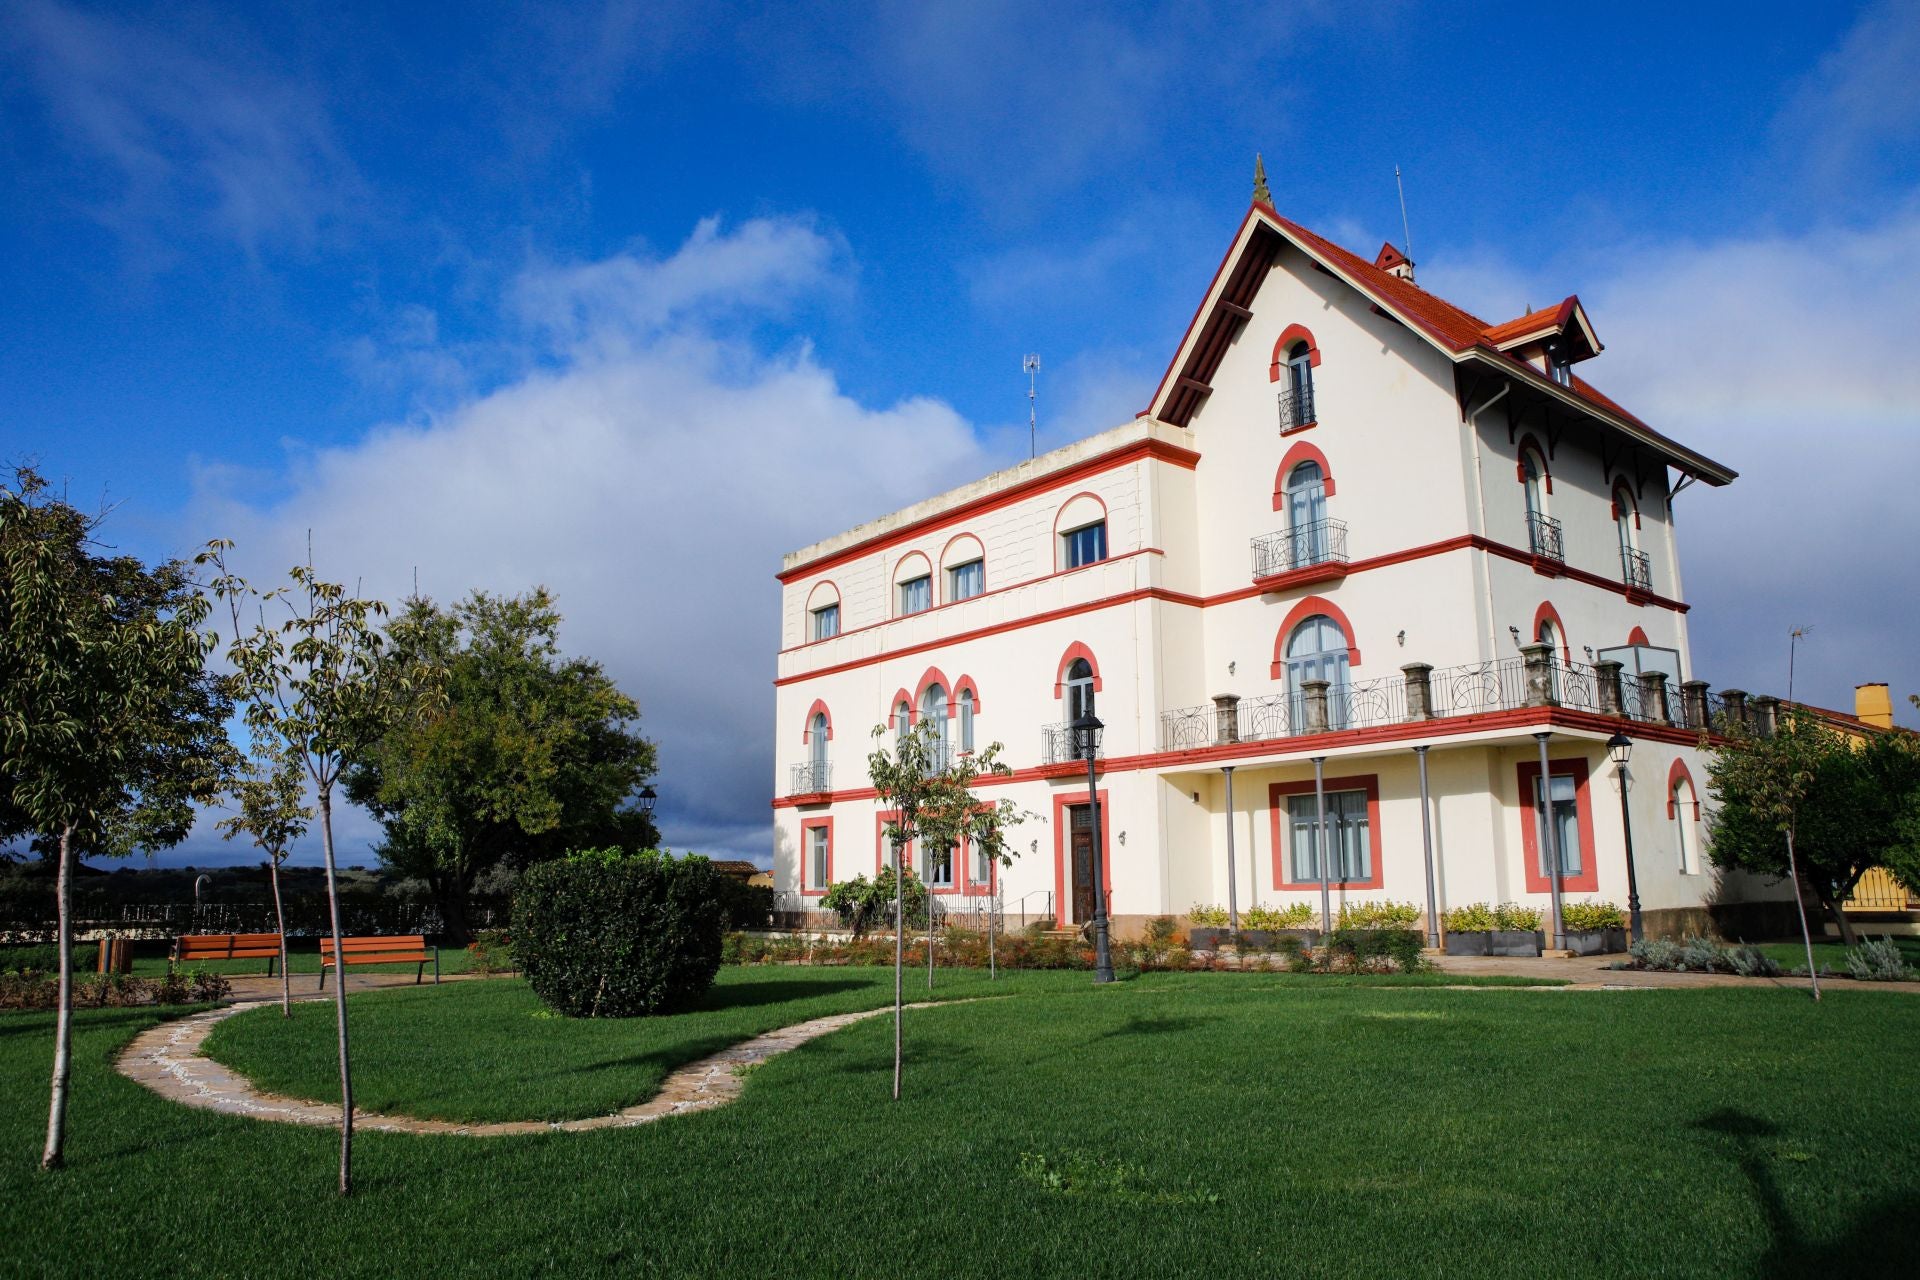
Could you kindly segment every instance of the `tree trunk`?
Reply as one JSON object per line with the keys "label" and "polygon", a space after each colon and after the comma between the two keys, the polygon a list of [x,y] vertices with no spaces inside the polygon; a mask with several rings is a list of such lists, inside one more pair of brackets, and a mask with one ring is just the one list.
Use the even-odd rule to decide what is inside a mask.
{"label": "tree trunk", "polygon": [[271,851],[270,856],[270,878],[276,915],[276,929],[279,935],[279,962],[282,980],[282,996],[283,1018],[290,1018],[290,979],[284,910],[278,872],[283,851]]}
{"label": "tree trunk", "polygon": [[336,974],[336,1007],[342,1114],[338,1190],[343,1197],[351,1193],[351,1153],[353,1118],[353,1101],[350,1072],[346,990],[347,975],[343,964],[341,916],[337,889],[335,855],[330,820],[330,797],[325,787],[318,791],[318,805],[323,841],[325,873]]}
{"label": "tree trunk", "polygon": [[1841,941],[1847,948],[1858,945],[1857,934],[1844,909],[1844,899],[1839,897],[1830,898],[1822,895],[1822,904],[1836,925]]}
{"label": "tree trunk", "polygon": [[71,907],[72,854],[71,827],[65,827],[60,833],[57,878],[58,1008],[56,1022],[56,1041],[51,1082],[49,1122],[42,1160],[42,1170],[58,1169],[64,1164],[64,1132],[71,1071],[71,1045],[73,994]]}
{"label": "tree trunk", "polygon": [[468,886],[466,878],[456,873],[445,878],[437,895],[442,916],[443,945],[464,947],[473,940],[467,912],[467,900]]}

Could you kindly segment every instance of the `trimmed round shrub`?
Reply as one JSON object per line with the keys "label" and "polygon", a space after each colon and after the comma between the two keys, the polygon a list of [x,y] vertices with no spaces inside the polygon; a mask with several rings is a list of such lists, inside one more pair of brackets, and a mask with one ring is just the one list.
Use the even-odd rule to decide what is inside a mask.
{"label": "trimmed round shrub", "polygon": [[705,857],[605,849],[578,852],[528,870],[515,896],[512,915],[513,948],[522,973],[536,994],[554,1010],[573,1017],[626,1017],[674,1012],[693,1003],[712,986],[720,961],[726,913],[723,878]]}

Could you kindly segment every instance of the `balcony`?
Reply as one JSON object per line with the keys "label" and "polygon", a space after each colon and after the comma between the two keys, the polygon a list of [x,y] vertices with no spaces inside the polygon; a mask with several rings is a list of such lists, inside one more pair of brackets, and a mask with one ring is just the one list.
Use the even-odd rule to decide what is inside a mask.
{"label": "balcony", "polygon": [[791,766],[790,796],[823,795],[831,792],[831,765],[823,761],[812,761]]}
{"label": "balcony", "polygon": [[1621,548],[1622,579],[1630,591],[1651,594],[1650,560],[1646,553],[1628,548]]}
{"label": "balcony", "polygon": [[1346,524],[1342,521],[1327,519],[1256,538],[1251,541],[1253,580],[1258,583],[1285,577],[1291,579],[1288,585],[1345,576],[1348,559]]}
{"label": "balcony", "polygon": [[1556,567],[1565,564],[1561,522],[1537,512],[1529,512],[1527,516],[1529,549],[1536,561],[1545,561]]}
{"label": "balcony", "polygon": [[[1085,757],[1075,742],[1071,724],[1061,723],[1042,727],[1043,741],[1042,764],[1046,766],[1061,765],[1084,761]],[[1104,758],[1105,752],[1103,746],[1104,730],[1096,731],[1094,751],[1095,758]]]}
{"label": "balcony", "polygon": [[1310,383],[1278,393],[1278,406],[1279,428],[1282,434],[1303,428],[1316,422],[1313,388]]}

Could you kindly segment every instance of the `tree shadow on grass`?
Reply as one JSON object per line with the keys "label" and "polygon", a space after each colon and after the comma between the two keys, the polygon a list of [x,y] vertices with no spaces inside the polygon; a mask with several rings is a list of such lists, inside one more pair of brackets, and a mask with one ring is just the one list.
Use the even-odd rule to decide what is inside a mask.
{"label": "tree shadow on grass", "polygon": [[1094,1041],[1131,1038],[1137,1036],[1176,1034],[1190,1031],[1222,1020],[1218,1018],[1184,1017],[1141,1017],[1136,1015],[1123,1025],[1107,1030],[1094,1037]]}
{"label": "tree shadow on grass", "polygon": [[1910,1241],[1913,1221],[1920,1215],[1920,1192],[1903,1192],[1881,1198],[1857,1213],[1838,1232],[1826,1239],[1810,1239],[1794,1221],[1769,1164],[1770,1153],[1761,1147],[1762,1140],[1778,1136],[1780,1128],[1764,1118],[1732,1108],[1721,1108],[1696,1121],[1694,1127],[1719,1139],[1715,1144],[1729,1155],[1751,1186],[1771,1239],[1753,1274],[1773,1280],[1804,1277],[1810,1280],[1841,1274],[1902,1274],[1912,1265]]}
{"label": "tree shadow on grass", "polygon": [[872,984],[851,980],[828,981],[795,979],[746,982],[711,987],[699,1002],[683,1012],[697,1012],[795,1002],[809,998],[868,988]]}

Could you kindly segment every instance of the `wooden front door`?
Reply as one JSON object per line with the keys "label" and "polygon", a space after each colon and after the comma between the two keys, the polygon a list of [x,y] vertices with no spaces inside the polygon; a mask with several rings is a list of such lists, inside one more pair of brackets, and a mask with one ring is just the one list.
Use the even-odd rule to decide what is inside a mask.
{"label": "wooden front door", "polygon": [[1087,805],[1069,806],[1072,924],[1088,924],[1094,917],[1094,873],[1093,808]]}

